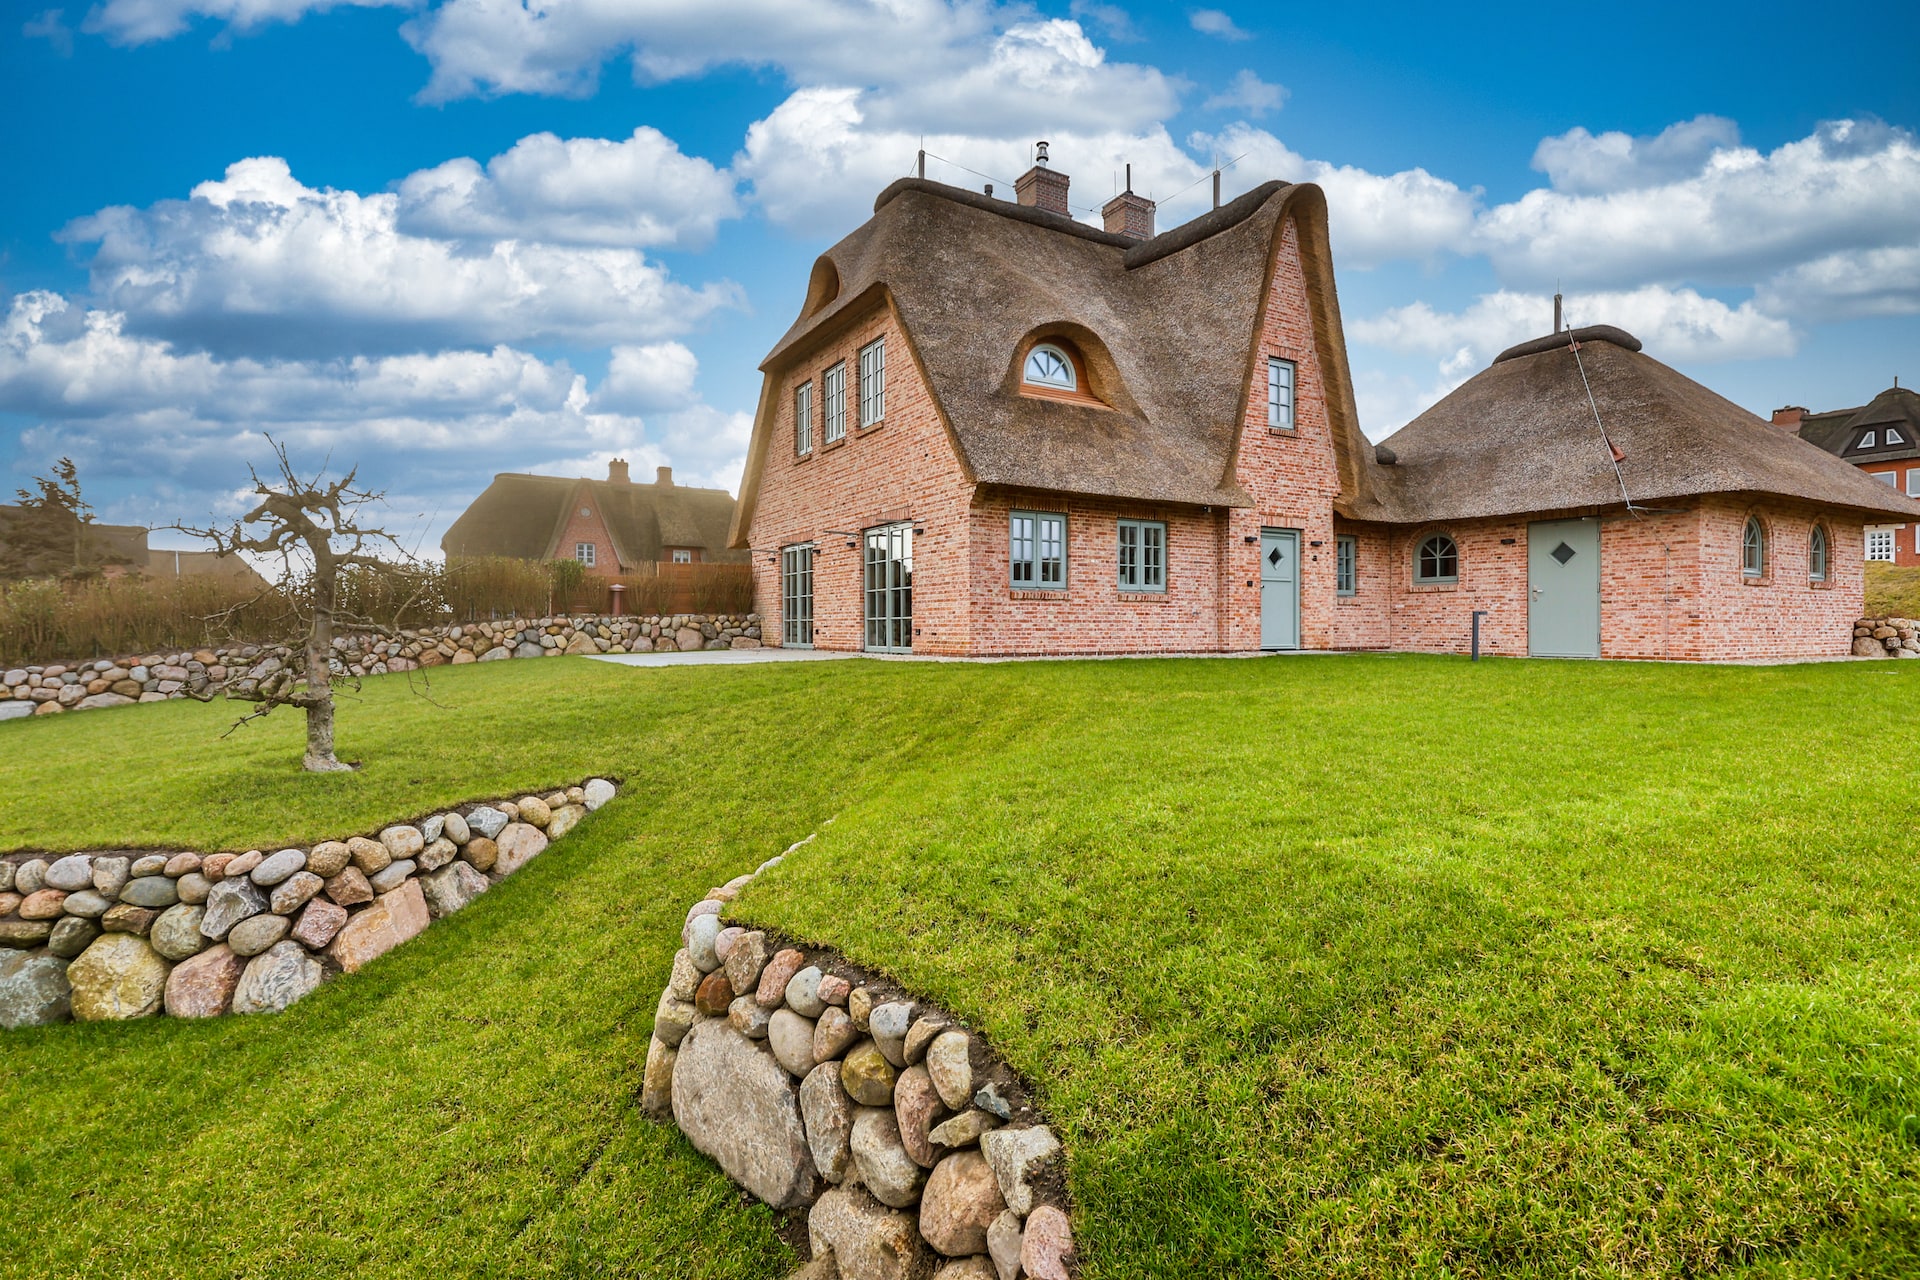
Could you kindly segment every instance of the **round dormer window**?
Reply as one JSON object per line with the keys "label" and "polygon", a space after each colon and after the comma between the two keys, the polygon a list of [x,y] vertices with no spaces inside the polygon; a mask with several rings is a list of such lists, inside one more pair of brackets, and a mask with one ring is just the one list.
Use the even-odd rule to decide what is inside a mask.
{"label": "round dormer window", "polygon": [[593,515],[591,509],[586,507],[581,507],[579,513],[582,518],[589,518]]}
{"label": "round dormer window", "polygon": [[1071,391],[1078,389],[1074,363],[1064,350],[1050,344],[1041,344],[1034,347],[1026,359],[1023,377],[1026,384]]}

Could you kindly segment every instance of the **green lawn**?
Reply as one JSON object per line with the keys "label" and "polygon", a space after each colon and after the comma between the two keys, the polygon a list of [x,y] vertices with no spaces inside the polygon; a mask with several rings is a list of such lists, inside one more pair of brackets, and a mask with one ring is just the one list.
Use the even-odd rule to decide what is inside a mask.
{"label": "green lawn", "polygon": [[1725,668],[1393,657],[972,665],[850,662],[642,672],[574,659],[442,669],[429,704],[386,677],[343,711],[342,754],[368,763],[351,778],[297,775],[297,721],[278,717],[221,742],[225,710],[186,703],[0,724],[0,848],[149,844],[238,848],[339,834],[452,802],[607,773],[625,778],[622,796],[526,870],[427,935],[277,1017],[44,1028],[0,1041],[0,1275],[600,1275],[780,1277],[793,1263],[772,1218],[632,1105],[651,1015],[687,902],[813,829],[821,838],[747,891],[739,913],[870,961],[975,1022],[1037,1084],[1067,1143],[1086,1276],[1920,1275],[1920,864],[1914,859],[1920,662]]}

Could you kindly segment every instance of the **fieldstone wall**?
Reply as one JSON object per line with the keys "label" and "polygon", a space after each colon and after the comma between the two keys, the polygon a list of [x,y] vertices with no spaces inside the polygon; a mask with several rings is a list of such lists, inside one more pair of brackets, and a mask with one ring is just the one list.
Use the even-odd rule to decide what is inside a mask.
{"label": "fieldstone wall", "polygon": [[1907,618],[1882,617],[1859,619],[1854,626],[1852,652],[1855,657],[1878,658],[1920,658],[1920,622]]}
{"label": "fieldstone wall", "polygon": [[659,1006],[642,1082],[642,1110],[674,1123],[740,1185],[774,1208],[804,1214],[813,1259],[792,1280],[1065,1280],[1075,1269],[1061,1145],[1036,1112],[1024,1082],[956,1019],[826,950],[795,945],[725,920],[725,907],[754,876],[743,874],[692,906]]}
{"label": "fieldstone wall", "polygon": [[[758,614],[641,616],[582,615],[469,623],[403,631],[397,639],[362,633],[336,635],[334,647],[339,670],[354,677],[468,662],[585,654],[667,652],[761,647],[761,626]],[[236,645],[225,647],[20,667],[0,672],[0,720],[185,697],[232,679],[259,681],[296,658],[285,646]]]}
{"label": "fieldstone wall", "polygon": [[579,786],[435,814],[420,822],[298,848],[230,854],[97,852],[52,856],[17,853],[0,858],[0,1029],[79,1020],[123,1020],[166,1014],[182,1018],[283,1010],[339,972],[351,973],[460,908],[538,855],[616,793],[611,781],[592,779]]}

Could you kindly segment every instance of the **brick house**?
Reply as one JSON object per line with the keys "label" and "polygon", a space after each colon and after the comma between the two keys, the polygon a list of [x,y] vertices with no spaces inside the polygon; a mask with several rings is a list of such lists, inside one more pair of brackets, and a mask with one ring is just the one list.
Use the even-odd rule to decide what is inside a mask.
{"label": "brick house", "polygon": [[800,316],[769,354],[731,544],[753,552],[757,607],[782,645],[959,655],[1358,649],[1465,651],[1478,613],[1483,646],[1494,653],[1673,658],[1848,653],[1861,596],[1864,523],[1920,516],[1920,507],[1651,359],[1627,333],[1597,326],[1521,344],[1376,449],[1362,434],[1355,409],[1319,187],[1269,183],[1187,224],[1154,236],[1152,203],[1128,191],[1106,205],[1106,231],[1069,217],[1066,176],[1046,167],[1044,153],[1010,202],[921,179],[902,179],[881,192],[871,219],[815,261]]}
{"label": "brick house", "polygon": [[[1772,422],[1785,428],[1910,497],[1920,497],[1920,395],[1896,384],[1863,406],[1814,414],[1796,405],[1774,411]],[[1908,565],[1920,564],[1920,523],[1870,523],[1865,529],[1865,559]]]}
{"label": "brick house", "polygon": [[609,578],[651,563],[743,562],[747,553],[728,548],[728,532],[736,504],[728,491],[675,485],[670,467],[659,467],[654,484],[632,483],[627,462],[615,459],[605,481],[502,472],[452,524],[440,542],[447,557],[500,556],[544,561],[578,559],[591,574]]}

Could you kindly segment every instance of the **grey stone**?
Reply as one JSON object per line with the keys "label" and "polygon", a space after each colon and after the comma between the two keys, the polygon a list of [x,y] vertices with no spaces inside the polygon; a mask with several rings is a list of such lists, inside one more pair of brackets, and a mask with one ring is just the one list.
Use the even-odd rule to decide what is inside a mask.
{"label": "grey stone", "polygon": [[92,920],[70,915],[55,922],[47,942],[47,948],[53,955],[65,959],[72,959],[82,953],[102,931],[100,925]]}
{"label": "grey stone", "polygon": [[46,887],[72,892],[90,888],[92,881],[90,856],[82,854],[74,854],[59,858],[48,867],[45,877]]}
{"label": "grey stone", "polygon": [[0,892],[12,892],[14,883],[15,867],[13,863],[0,860]]}
{"label": "grey stone", "polygon": [[94,890],[88,889],[70,894],[61,905],[68,915],[91,919],[96,919],[102,915],[112,906],[112,902],[104,895]]}
{"label": "grey stone", "polygon": [[500,833],[508,824],[508,819],[505,814],[487,805],[476,809],[466,816],[465,822],[472,832],[490,839],[496,839]]}
{"label": "grey stone", "polygon": [[971,1038],[963,1031],[946,1030],[937,1035],[927,1047],[925,1054],[925,1065],[942,1100],[948,1107],[958,1109],[967,1105],[973,1094],[973,1075],[970,1063]]}
{"label": "grey stone", "polygon": [[46,873],[49,865],[45,860],[35,858],[16,865],[13,891],[25,896],[37,892],[46,887]]}
{"label": "grey stone", "polygon": [[714,942],[721,930],[720,918],[716,916],[703,916],[695,919],[687,928],[687,950],[695,966],[704,974],[713,972],[721,968],[721,961],[714,951]]}
{"label": "grey stone", "polygon": [[649,1048],[643,1072],[640,1105],[643,1113],[657,1119],[672,1120],[672,1076],[678,1053],[655,1036],[649,1042]]}
{"label": "grey stone", "polygon": [[742,1034],[753,1040],[764,1040],[768,1034],[772,1012],[759,1005],[750,995],[737,997],[729,1005],[727,1016],[729,1024]]}
{"label": "grey stone", "polygon": [[595,778],[588,780],[583,789],[584,795],[583,800],[585,807],[590,811],[595,811],[614,798],[616,790],[612,783],[604,779]]}
{"label": "grey stone", "polygon": [[162,875],[169,859],[167,855],[151,854],[138,857],[131,863],[130,874],[134,879]]}
{"label": "grey stone", "polygon": [[951,1150],[961,1149],[976,1144],[981,1136],[999,1125],[998,1119],[987,1112],[977,1109],[970,1109],[935,1126],[928,1135],[932,1142]]}
{"label": "grey stone", "polygon": [[31,717],[34,713],[34,703],[28,700],[16,699],[11,699],[4,701],[0,701],[0,721]]}
{"label": "grey stone", "polygon": [[279,851],[265,858],[249,874],[249,878],[256,884],[263,887],[271,887],[279,884],[306,867],[307,855],[302,849],[288,848]]}
{"label": "grey stone", "polygon": [[471,839],[472,833],[466,819],[456,812],[450,812],[442,816],[443,827],[442,834],[457,845],[464,845]]}
{"label": "grey stone", "polygon": [[828,1006],[815,1023],[814,1037],[812,1049],[815,1063],[823,1063],[841,1056],[859,1037],[844,1009]]}
{"label": "grey stone", "polygon": [[844,1180],[851,1159],[850,1140],[854,1105],[840,1084],[837,1062],[828,1062],[814,1068],[802,1081],[799,1097],[806,1135],[815,1168],[828,1182],[838,1184]]}
{"label": "grey stone", "polygon": [[452,914],[462,909],[490,887],[490,882],[485,875],[463,861],[456,861],[421,878],[422,889],[429,912],[436,919]]}
{"label": "grey stone", "polygon": [[798,971],[788,982],[785,989],[785,1001],[790,1008],[807,1018],[818,1018],[828,1006],[818,995],[822,972],[818,967],[810,965]]}
{"label": "grey stone", "polygon": [[376,894],[388,892],[398,887],[413,875],[416,869],[416,863],[410,859],[395,861],[368,878],[370,886]]}
{"label": "grey stone", "polygon": [[789,1008],[779,1008],[772,1012],[767,1029],[768,1045],[776,1060],[790,1073],[797,1077],[806,1077],[814,1068],[813,1048],[814,1022]]}
{"label": "grey stone", "polygon": [[912,1024],[913,1005],[902,1002],[891,1002],[875,1006],[870,1012],[868,1029],[880,1051],[894,1067],[903,1069],[907,1064],[904,1047],[905,1038]]}
{"label": "grey stone", "polygon": [[678,1046],[697,1019],[697,1012],[691,1001],[676,998],[670,989],[663,992],[656,1009],[653,1034],[670,1049]]}
{"label": "grey stone", "polygon": [[179,901],[177,882],[162,876],[132,878],[121,891],[119,898],[121,902],[145,908],[160,908],[172,906]]}
{"label": "grey stone", "polygon": [[226,943],[237,956],[251,957],[262,953],[285,938],[292,924],[284,915],[263,914],[251,917],[235,925],[226,936]]}
{"label": "grey stone", "polygon": [[287,940],[278,943],[250,960],[234,991],[231,1008],[236,1013],[278,1012],[292,1005],[319,986],[325,975],[324,967],[298,942]]}
{"label": "grey stone", "polygon": [[715,1160],[729,1176],[774,1208],[797,1208],[813,1200],[818,1183],[799,1110],[797,1085],[766,1051],[719,1019],[700,1020],[681,1041],[672,1073],[672,1103],[675,1122],[696,1148]]}
{"label": "grey stone", "polygon": [[280,915],[289,915],[298,910],[325,887],[322,878],[310,871],[302,870],[294,873],[273,887],[269,902],[271,912]]}
{"label": "grey stone", "polygon": [[68,960],[43,951],[0,951],[0,1027],[8,1030],[66,1021],[71,1015],[71,987],[67,978]]}
{"label": "grey stone", "polygon": [[514,647],[513,656],[520,658],[535,658],[544,656],[544,651],[538,643],[523,641]]}
{"label": "grey stone", "polygon": [[419,828],[423,839],[428,845],[442,837],[445,826],[445,815],[432,815],[422,821]]}
{"label": "grey stone", "polygon": [[987,1250],[1000,1280],[1018,1280],[1022,1273],[1020,1258],[1022,1239],[1022,1218],[1008,1209],[1002,1211],[989,1226],[987,1234]]}
{"label": "grey stone", "polygon": [[903,1051],[909,1065],[920,1063],[933,1040],[950,1025],[944,1017],[937,1015],[921,1016],[914,1021],[905,1039]]}
{"label": "grey stone", "polygon": [[1001,1093],[994,1083],[990,1082],[974,1093],[973,1105],[989,1112],[1004,1121],[1012,1118],[1012,1105]]}
{"label": "grey stone", "polygon": [[137,699],[115,692],[104,692],[81,698],[76,705],[78,709],[101,709],[120,706],[133,705]]}
{"label": "grey stone", "polygon": [[497,646],[481,654],[478,661],[485,662],[504,660],[510,659],[514,656],[512,651],[503,646]]}
{"label": "grey stone", "polygon": [[552,808],[546,831],[550,840],[559,840],[577,825],[586,812],[582,805],[566,804]]}
{"label": "grey stone", "polygon": [[207,938],[222,940],[237,923],[268,910],[267,895],[249,880],[242,877],[223,879],[211,888],[206,905],[206,913],[201,924],[201,931]]}
{"label": "grey stone", "polygon": [[163,958],[173,961],[184,960],[198,953],[208,945],[208,939],[199,930],[206,911],[203,907],[186,904],[178,904],[163,911],[155,921],[150,931],[149,942]]}
{"label": "grey stone", "polygon": [[674,956],[668,990],[676,999],[691,1001],[697,989],[702,976],[688,949],[682,947]]}
{"label": "grey stone", "polygon": [[111,899],[115,899],[130,877],[131,859],[126,856],[95,856],[92,861],[91,869],[94,890]]}
{"label": "grey stone", "polygon": [[894,1208],[907,1208],[918,1202],[927,1171],[911,1158],[902,1141],[894,1111],[890,1108],[860,1107],[855,1114],[850,1143],[854,1162],[862,1184],[882,1203]]}
{"label": "grey stone", "polygon": [[1004,1128],[983,1134],[980,1139],[981,1151],[992,1170],[1008,1207],[1025,1217],[1034,1207],[1032,1181],[1060,1156],[1062,1147],[1049,1128],[1042,1126],[1020,1129]]}
{"label": "grey stone", "polygon": [[864,1190],[854,1186],[830,1188],[808,1214],[809,1239],[816,1257],[831,1251],[841,1280],[929,1280],[937,1260],[920,1235],[915,1216],[883,1206]]}
{"label": "grey stone", "polygon": [[424,872],[430,872],[438,870],[456,858],[459,848],[455,843],[443,836],[437,836],[425,846],[416,861],[420,870]]}
{"label": "grey stone", "polygon": [[211,892],[212,884],[202,873],[195,871],[182,876],[174,883],[181,902],[193,905],[201,905],[206,902]]}

